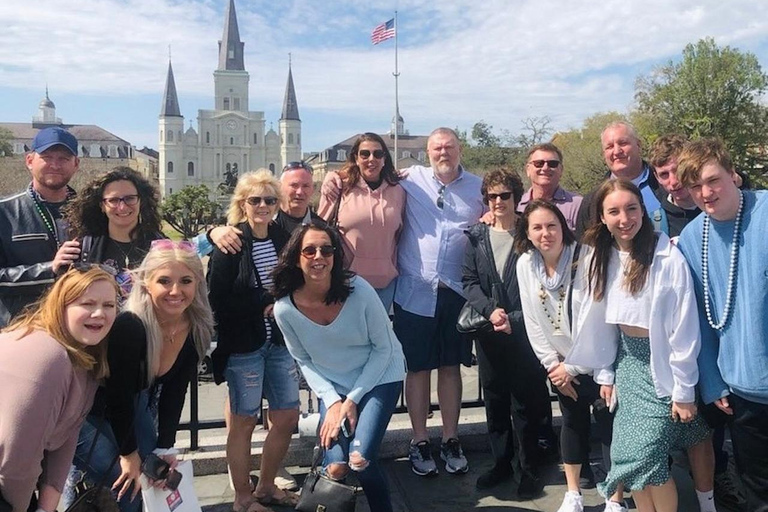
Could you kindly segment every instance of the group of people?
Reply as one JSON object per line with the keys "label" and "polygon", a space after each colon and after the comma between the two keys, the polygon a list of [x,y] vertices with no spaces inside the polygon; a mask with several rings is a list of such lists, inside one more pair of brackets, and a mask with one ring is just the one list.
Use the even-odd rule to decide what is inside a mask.
{"label": "group of people", "polygon": [[[654,143],[648,163],[642,159],[639,139],[629,123],[607,125],[600,139],[609,177],[584,198],[560,187],[564,164],[560,150],[550,142],[530,148],[524,169],[532,185],[526,192],[516,172],[498,168],[478,178],[461,165],[461,144],[454,130],[438,127],[428,138],[429,165],[397,170],[384,140],[373,132],[358,136],[343,167],[324,176],[317,214],[308,205],[314,190],[312,166],[291,161],[277,178],[265,169],[239,175],[225,223],[193,242],[170,242],[161,232],[156,189],[128,168],[113,169],[75,194],[68,184],[78,166],[76,139],[62,128],[40,130],[25,160],[33,178],[28,190],[0,202],[0,320],[7,326],[0,337],[0,373],[7,383],[0,401],[0,493],[16,512],[29,508],[35,489],[38,509],[53,512],[62,496],[71,504],[78,480],[97,481],[106,474],[123,511],[138,510],[141,462],[151,451],[175,465],[174,443],[186,389],[215,332],[219,342],[212,355],[214,380],[226,384],[227,460],[235,493],[234,512],[265,512],[273,505],[295,505],[299,495],[274,484],[299,417],[299,371],[320,401],[319,445],[324,449],[323,471],[337,481],[354,471],[373,511],[392,511],[387,481],[377,462],[379,446],[402,391],[413,430],[408,459],[415,475],[438,475],[428,430],[431,372],[436,369],[442,434],[438,453],[447,473],[464,474],[470,469],[457,434],[462,392],[461,364],[470,365],[474,340],[494,465],[477,478],[477,489],[488,489],[513,479],[522,500],[542,492],[540,469],[558,456],[547,382],[555,390],[563,419],[559,442],[568,489],[558,512],[583,511],[581,484],[594,478],[589,465],[591,414],[599,432],[608,477],[599,487],[607,512],[626,510],[623,493],[630,491],[640,512],[677,511],[677,495],[668,460],[673,449],[687,451],[701,511],[715,511],[715,497],[755,512],[768,511],[768,424],[768,330],[765,238],[758,235],[768,215],[765,192],[748,191],[719,140],[664,136]],[[251,439],[264,398],[269,404],[259,481],[250,479]],[[490,328],[469,337],[455,327],[465,304],[487,318]],[[747,501],[732,486],[722,445],[727,426]],[[206,277],[199,255],[212,250]]]}

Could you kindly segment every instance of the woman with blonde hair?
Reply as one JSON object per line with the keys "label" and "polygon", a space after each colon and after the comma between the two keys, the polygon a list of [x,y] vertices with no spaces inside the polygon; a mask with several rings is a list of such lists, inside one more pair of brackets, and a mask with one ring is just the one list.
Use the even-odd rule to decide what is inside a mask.
{"label": "woman with blonde hair", "polygon": [[[209,304],[202,264],[191,242],[162,239],[151,242],[149,251],[141,264],[133,273],[133,286],[122,313],[117,317],[110,339],[108,358],[111,372],[81,433],[74,463],[77,469],[84,472],[87,480],[96,481],[108,471],[122,511],[131,511],[140,509],[142,499],[135,499],[140,489],[141,462],[151,451],[172,464],[175,460],[174,443],[187,388],[197,369],[198,362],[207,352],[213,333],[213,319]],[[88,454],[95,435],[99,436],[90,460]],[[119,467],[109,467],[116,454],[119,454]],[[66,496],[67,505],[74,497],[73,491]],[[75,484],[71,476],[67,486]]]}
{"label": "woman with blonde hair", "polygon": [[15,512],[27,510],[36,487],[39,491],[38,510],[53,512],[57,507],[75,449],[81,424],[91,407],[99,380],[108,375],[105,339],[110,331],[116,315],[117,287],[111,274],[91,265],[70,270],[58,279],[38,304],[27,309],[0,334],[0,459],[0,501],[5,500]]}
{"label": "woman with blonde hair", "polygon": [[[208,274],[211,304],[215,315],[218,338],[217,347],[212,356],[214,378],[217,384],[226,381],[229,389],[227,412],[228,419],[227,458],[235,494],[233,509],[237,512],[264,512],[269,504],[295,506],[298,498],[296,494],[276,488],[274,480],[298,421],[299,407],[298,370],[275,323],[273,313],[273,299],[269,291],[272,285],[272,271],[278,262],[278,255],[288,240],[288,234],[273,221],[280,199],[280,185],[270,171],[263,169],[243,174],[238,180],[228,210],[228,224],[237,227],[241,232],[243,250],[235,254],[226,254],[215,246]],[[251,438],[261,407],[262,393],[268,401],[271,427],[264,443],[258,485],[252,490],[249,477]]]}

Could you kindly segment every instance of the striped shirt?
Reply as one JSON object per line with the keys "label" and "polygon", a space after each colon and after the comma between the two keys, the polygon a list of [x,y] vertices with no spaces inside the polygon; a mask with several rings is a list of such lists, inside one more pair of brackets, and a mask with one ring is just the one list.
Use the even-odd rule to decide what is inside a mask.
{"label": "striped shirt", "polygon": [[[273,241],[269,239],[254,239],[251,252],[254,265],[257,272],[256,278],[261,287],[268,290],[273,284],[271,273],[278,261],[277,253]],[[265,316],[264,321],[266,333],[265,343],[271,342],[272,334],[272,324],[269,318]]]}

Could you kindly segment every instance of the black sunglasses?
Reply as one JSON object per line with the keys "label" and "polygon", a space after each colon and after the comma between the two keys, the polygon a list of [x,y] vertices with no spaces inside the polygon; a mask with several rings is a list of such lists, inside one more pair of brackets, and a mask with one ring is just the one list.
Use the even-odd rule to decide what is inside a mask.
{"label": "black sunglasses", "polygon": [[302,169],[308,172],[309,174],[313,174],[313,170],[312,166],[303,161],[292,161],[285,165],[282,172],[286,172],[292,170]]}
{"label": "black sunglasses", "polygon": [[319,251],[322,257],[329,257],[333,255],[335,250],[335,247],[331,245],[325,245],[317,247],[312,245],[310,245],[301,249],[301,254],[305,257],[310,259],[315,257],[316,253]]}
{"label": "black sunglasses", "polygon": [[545,163],[548,164],[549,168],[555,168],[559,166],[561,161],[554,159],[550,160],[534,160],[530,162],[535,168],[543,168]]}
{"label": "black sunglasses", "polygon": [[379,159],[384,158],[385,154],[384,150],[380,149],[375,150],[371,151],[371,150],[364,149],[357,152],[359,156],[366,159],[373,155],[374,158]]}
{"label": "black sunglasses", "polygon": [[439,209],[443,209],[444,207],[444,192],[446,187],[447,186],[443,185],[439,188],[438,192],[438,196],[436,202],[436,204]]}
{"label": "black sunglasses", "polygon": [[500,193],[487,193],[487,199],[490,203],[490,201],[494,201],[498,198],[505,201],[510,199],[511,198],[513,193],[511,192],[504,192]]}
{"label": "black sunglasses", "polygon": [[271,196],[262,197],[258,196],[251,196],[245,200],[249,205],[256,206],[260,205],[262,202],[268,206],[274,206],[278,201],[277,197]]}

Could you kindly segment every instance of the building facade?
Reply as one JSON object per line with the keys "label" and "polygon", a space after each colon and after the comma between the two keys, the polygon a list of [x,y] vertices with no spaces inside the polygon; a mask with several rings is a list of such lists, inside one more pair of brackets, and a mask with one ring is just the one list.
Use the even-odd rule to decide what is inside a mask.
{"label": "building facade", "polygon": [[219,64],[214,73],[214,110],[198,110],[196,131],[191,125],[184,131],[184,118],[180,111],[172,66],[169,62],[163,101],[159,118],[159,153],[158,172],[161,193],[165,196],[186,186],[204,184],[216,195],[222,184],[233,186],[239,173],[265,167],[277,174],[287,162],[301,160],[301,125],[290,63],[281,118],[278,123],[278,133],[271,128],[266,130],[264,112],[249,110],[249,76],[244,63],[244,44],[240,39],[234,0],[229,0],[225,18],[223,36],[219,44]]}

